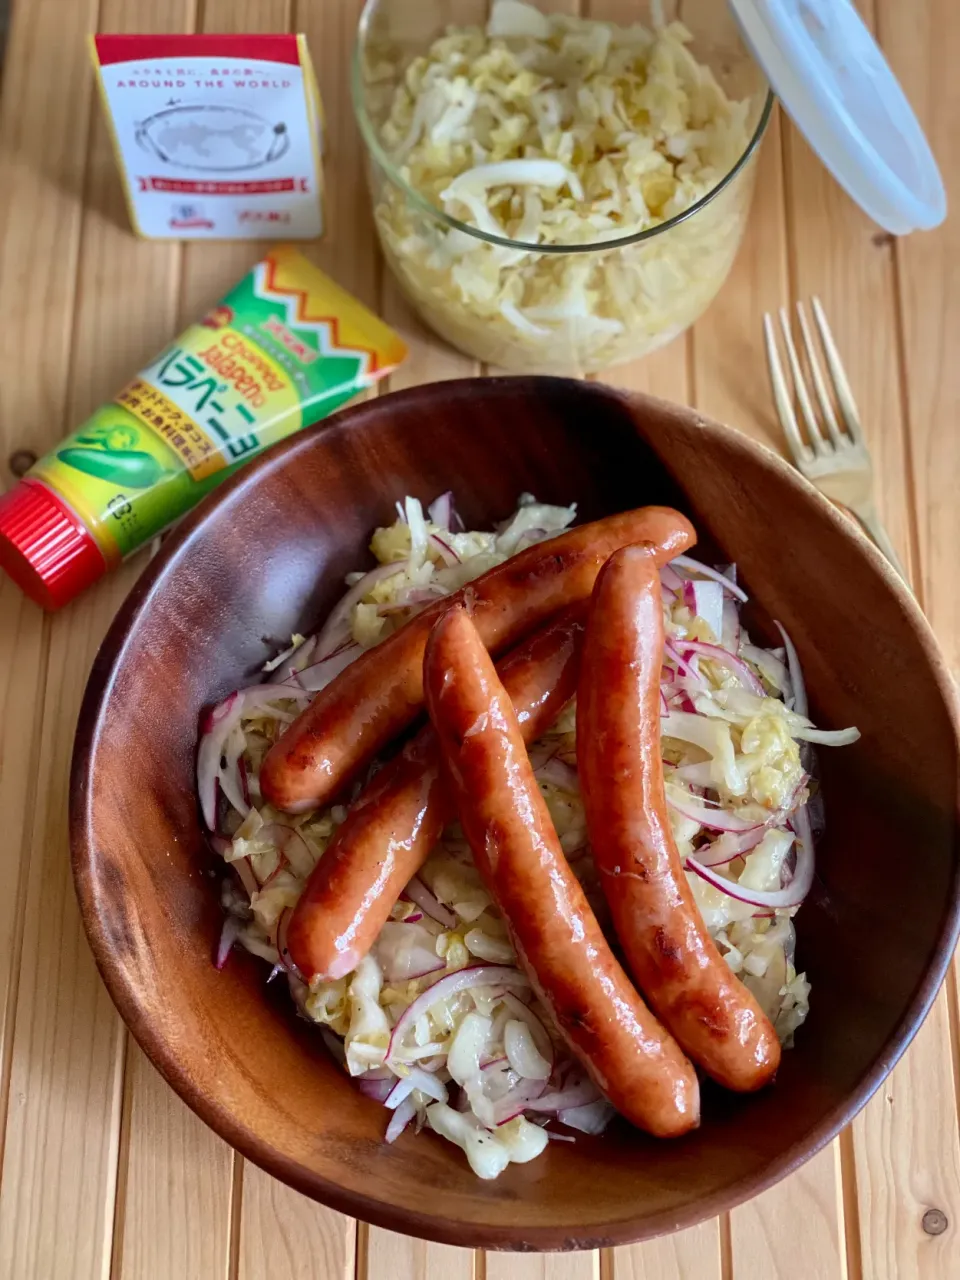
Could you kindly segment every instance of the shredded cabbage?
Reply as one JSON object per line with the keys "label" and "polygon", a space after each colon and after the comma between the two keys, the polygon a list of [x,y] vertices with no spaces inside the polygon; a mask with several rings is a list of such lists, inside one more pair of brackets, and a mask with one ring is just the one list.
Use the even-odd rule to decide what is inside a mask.
{"label": "shredded cabbage", "polygon": [[[598,1133],[613,1112],[574,1062],[522,976],[508,931],[473,862],[458,823],[447,829],[418,876],[427,890],[456,920],[439,923],[406,897],[397,902],[373,949],[347,977],[305,985],[290,973],[291,988],[301,1014],[341,1040],[344,1068],[364,1086],[389,1090],[391,1082],[407,1082],[391,1103],[397,1130],[408,1115],[461,1147],[478,1177],[494,1178],[510,1163],[534,1159],[548,1142],[534,1104],[544,1090],[573,1098],[558,1114],[567,1127]],[[794,964],[794,907],[762,911],[734,894],[769,893],[789,883],[806,827],[800,820],[810,787],[799,745],[815,737],[828,742],[852,740],[856,730],[821,735],[796,710],[782,651],[758,648],[736,620],[729,652],[740,665],[728,665],[684,645],[715,641],[728,601],[718,608],[715,573],[684,557],[663,571],[664,622],[668,643],[662,676],[662,752],[673,833],[682,858],[706,861],[731,893],[688,869],[687,879],[708,929],[733,972],[751,988],[787,1045],[808,1013],[810,986]],[[242,882],[224,881],[223,903],[242,946],[282,969],[285,921],[347,811],[341,805],[301,815],[280,814],[262,801],[256,779],[263,755],[300,707],[289,690],[334,657],[312,664],[317,638],[297,636],[282,658],[287,683],[257,689],[236,715],[218,769],[223,785],[216,847]],[[352,653],[379,642],[420,609],[520,550],[571,525],[577,510],[540,503],[524,494],[513,516],[491,532],[464,530],[447,495],[425,514],[421,502],[407,497],[394,524],[375,530],[370,545],[379,565],[395,566],[395,573],[349,574],[350,608],[332,611],[343,632],[325,636],[328,650]],[[591,856],[576,767],[576,706],[572,702],[530,751],[531,762],[563,848],[602,924],[608,915]],[[442,980],[478,964],[514,978],[439,992],[408,1014],[414,1002]],[[264,667],[271,680],[278,668],[275,660]],[[307,687],[322,687],[322,674]]]}
{"label": "shredded cabbage", "polygon": [[[376,196],[375,215],[386,256],[416,306],[436,330],[480,360],[510,368],[590,372],[651,351],[690,325],[711,301],[729,270],[745,224],[752,187],[752,166],[692,218],[647,241],[605,251],[603,244],[658,227],[686,211],[720,184],[748,148],[760,104],[729,100],[710,70],[691,55],[687,28],[676,22],[651,30],[541,12],[516,0],[495,0],[486,29],[451,27],[412,61],[381,47],[367,54],[366,76],[369,102],[383,102],[378,125],[382,144],[403,181],[430,204],[469,227],[513,241],[513,246],[493,244],[432,217],[411,202],[400,186],[385,178]],[[598,246],[594,252],[538,253],[537,246]]]}

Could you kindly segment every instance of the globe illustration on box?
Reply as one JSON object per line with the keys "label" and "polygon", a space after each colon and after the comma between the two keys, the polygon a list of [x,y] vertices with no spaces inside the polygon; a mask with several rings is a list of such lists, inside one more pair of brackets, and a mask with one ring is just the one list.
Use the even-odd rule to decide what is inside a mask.
{"label": "globe illustration on box", "polygon": [[289,136],[284,122],[272,123],[247,109],[225,106],[196,106],[184,105],[165,109],[136,126],[136,140],[139,146],[165,163],[183,169],[215,173],[232,172],[257,169],[280,158],[289,149]]}

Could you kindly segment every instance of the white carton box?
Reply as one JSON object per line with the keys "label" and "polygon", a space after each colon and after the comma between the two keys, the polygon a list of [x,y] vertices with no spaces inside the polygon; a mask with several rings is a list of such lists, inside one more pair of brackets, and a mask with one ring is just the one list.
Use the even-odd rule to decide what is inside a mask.
{"label": "white carton box", "polygon": [[304,36],[293,35],[104,35],[91,36],[91,50],[122,176],[134,231],[146,239],[313,239],[323,231],[321,149],[322,107]]}

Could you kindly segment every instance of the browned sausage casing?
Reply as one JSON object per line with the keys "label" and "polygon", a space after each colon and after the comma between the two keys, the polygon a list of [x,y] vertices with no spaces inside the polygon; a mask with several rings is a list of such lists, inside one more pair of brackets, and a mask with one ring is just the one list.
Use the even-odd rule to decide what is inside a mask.
{"label": "browned sausage casing", "polygon": [[332,799],[378,751],[412,721],[423,703],[423,656],[428,634],[438,617],[453,605],[467,601],[484,644],[498,654],[553,614],[589,596],[602,564],[619,547],[638,540],[656,544],[661,563],[682,552],[696,540],[691,524],[681,514],[669,508],[647,507],[579,527],[517,554],[457,592],[428,607],[376,647],[361,655],[318,695],[268,752],[261,769],[260,784],[264,797],[279,809],[298,813]]}
{"label": "browned sausage casing", "polygon": [[738,1091],[756,1090],[772,1080],[780,1060],[780,1046],[773,1027],[747,988],[732,973],[707,932],[684,873],[672,833],[665,795],[660,740],[660,687],[664,634],[658,563],[651,547],[626,547],[611,558],[598,579],[590,609],[577,702],[577,757],[590,841],[628,967],[655,1011],[693,1060],[722,1085]]}
{"label": "browned sausage casing", "polygon": [[565,858],[532,771],[513,708],[475,626],[463,608],[455,608],[438,621],[425,652],[425,681],[428,710],[436,729],[462,825],[479,870],[508,924],[520,961],[570,1047],[614,1106],[634,1124],[660,1137],[679,1136],[698,1125],[699,1089],[695,1071],[672,1037],[651,1014],[614,957]]}
{"label": "browned sausage casing", "polygon": [[[454,812],[440,778],[440,750],[435,731],[428,725],[380,770],[356,800],[314,870],[291,918],[286,940],[293,959],[307,981],[317,976],[330,980],[346,975],[368,953],[408,880],[420,869]],[[498,673],[513,704],[525,743],[531,743],[549,728],[575,693],[586,605],[575,605],[509,653],[498,666]]]}

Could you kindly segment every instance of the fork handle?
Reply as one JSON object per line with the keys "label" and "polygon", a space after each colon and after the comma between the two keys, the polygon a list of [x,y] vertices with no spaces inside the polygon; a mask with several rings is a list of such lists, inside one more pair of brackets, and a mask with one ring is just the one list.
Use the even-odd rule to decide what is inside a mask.
{"label": "fork handle", "polygon": [[899,559],[887,532],[872,503],[862,503],[850,509],[871,539],[903,580],[909,586],[909,578]]}

